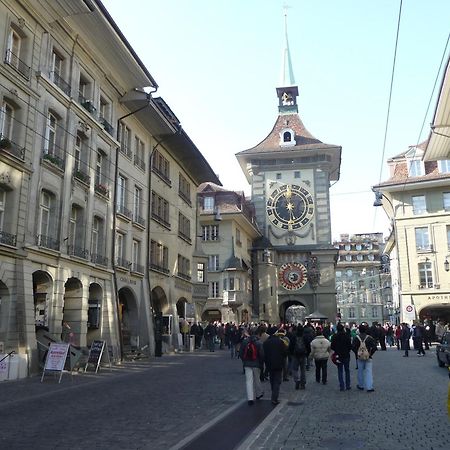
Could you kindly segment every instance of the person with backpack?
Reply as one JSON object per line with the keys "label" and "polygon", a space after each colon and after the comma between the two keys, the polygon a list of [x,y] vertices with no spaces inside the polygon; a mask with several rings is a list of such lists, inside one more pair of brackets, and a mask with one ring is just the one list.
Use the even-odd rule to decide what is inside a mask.
{"label": "person with backpack", "polygon": [[377,343],[373,337],[368,334],[368,326],[362,323],[359,327],[359,334],[353,339],[352,348],[356,356],[358,365],[358,382],[357,387],[360,391],[366,389],[367,392],[374,392],[373,384],[372,363],[373,354],[377,351]]}
{"label": "person with backpack", "polygon": [[304,340],[304,328],[301,324],[297,324],[296,330],[294,329],[290,339],[289,350],[292,360],[292,371],[296,390],[305,389],[306,383],[306,369],[307,349],[306,344]]}
{"label": "person with backpack", "polygon": [[[347,333],[344,327],[341,323],[338,323],[337,328],[337,333],[332,337],[331,348],[335,353],[337,358],[338,378],[340,387],[340,391],[349,390],[351,389],[350,374],[350,352],[352,348],[350,333]],[[344,370],[345,372],[345,385],[344,382]]]}
{"label": "person with backpack", "polygon": [[253,406],[255,398],[258,400],[263,397],[264,393],[261,384],[260,377],[260,373],[264,360],[264,353],[263,346],[256,333],[256,329],[251,329],[251,336],[246,330],[244,333],[244,339],[241,344],[240,349],[240,357],[243,364],[246,381],[246,387],[248,404]]}

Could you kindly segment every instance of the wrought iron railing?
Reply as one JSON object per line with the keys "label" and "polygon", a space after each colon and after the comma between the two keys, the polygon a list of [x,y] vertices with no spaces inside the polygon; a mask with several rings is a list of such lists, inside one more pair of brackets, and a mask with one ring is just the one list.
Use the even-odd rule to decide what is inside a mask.
{"label": "wrought iron railing", "polygon": [[150,268],[166,274],[170,274],[168,273],[170,272],[168,268],[160,265],[161,264],[154,263],[150,263]]}
{"label": "wrought iron railing", "polygon": [[169,229],[170,229],[171,226],[169,222],[162,218],[158,215],[156,213],[152,212],[152,219],[153,219],[162,225]]}
{"label": "wrought iron railing", "polygon": [[63,92],[69,96],[70,96],[71,92],[71,87],[56,71],[52,71],[51,73],[51,77],[55,85],[59,87]]}
{"label": "wrought iron railing", "polygon": [[6,136],[0,133],[0,151],[4,151],[17,158],[23,161],[25,157],[25,148],[21,147],[13,141],[11,140]]}
{"label": "wrought iron railing", "polygon": [[136,155],[134,157],[134,164],[144,171],[145,171],[146,167],[146,165],[144,161]]}
{"label": "wrought iron railing", "polygon": [[37,244],[38,246],[54,250],[59,250],[59,246],[60,244],[58,240],[52,238],[52,237],[41,234],[37,236]]}
{"label": "wrought iron railing", "polygon": [[170,186],[172,185],[171,181],[165,174],[155,167],[152,167],[152,171],[167,184]]}
{"label": "wrought iron railing", "polygon": [[180,190],[178,193],[180,197],[181,198],[190,206],[192,206],[192,204],[191,200],[188,195],[184,193],[184,192]]}
{"label": "wrought iron railing", "polygon": [[22,75],[29,80],[31,68],[23,61],[9,49],[6,52],[5,59],[5,63],[9,65],[15,69]]}
{"label": "wrought iron railing", "polygon": [[109,197],[109,190],[105,185],[101,184],[96,184],[94,188],[95,192],[103,196],[108,197]]}
{"label": "wrought iron railing", "polygon": [[90,184],[90,176],[82,170],[80,169],[75,169],[74,172],[74,177],[79,180],[87,184]]}
{"label": "wrought iron railing", "polygon": [[62,170],[64,170],[65,164],[65,160],[54,154],[46,152],[45,153],[44,151],[42,159],[56,166]]}
{"label": "wrought iron railing", "polygon": [[82,247],[75,246],[69,245],[68,248],[68,254],[72,256],[76,256],[76,257],[84,259],[88,259],[89,255],[89,251],[86,249]]}
{"label": "wrought iron railing", "polygon": [[97,254],[91,254],[91,262],[93,262],[95,264],[104,266],[108,266],[108,258],[104,257],[103,255]]}
{"label": "wrought iron railing", "polygon": [[0,243],[3,244],[13,246],[15,247],[16,245],[16,235],[5,232],[0,230]]}
{"label": "wrought iron railing", "polygon": [[191,276],[187,274],[180,272],[177,273],[178,277],[179,277],[188,281],[192,280],[191,279]]}
{"label": "wrought iron railing", "polygon": [[119,267],[129,270],[132,263],[124,258],[116,258],[116,266]]}
{"label": "wrought iron railing", "polygon": [[111,135],[113,135],[113,127],[105,118],[101,116],[99,119],[99,120],[106,132],[110,134]]}
{"label": "wrought iron railing", "polygon": [[117,213],[122,215],[128,218],[131,218],[132,216],[132,211],[127,208],[124,206],[119,204],[118,206],[117,204],[117,209],[116,211]]}
{"label": "wrought iron railing", "polygon": [[139,264],[133,263],[131,269],[132,271],[137,273],[144,274],[144,266]]}
{"label": "wrought iron railing", "polygon": [[145,219],[140,216],[136,214],[133,214],[133,222],[143,227],[145,227]]}
{"label": "wrought iron railing", "polygon": [[189,236],[181,231],[179,231],[178,234],[178,236],[189,243],[191,243],[191,239],[190,236]]}

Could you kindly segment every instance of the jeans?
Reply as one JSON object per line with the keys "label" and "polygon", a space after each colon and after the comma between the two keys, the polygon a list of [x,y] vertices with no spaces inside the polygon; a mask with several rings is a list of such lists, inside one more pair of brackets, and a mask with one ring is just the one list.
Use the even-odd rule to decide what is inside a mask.
{"label": "jeans", "polygon": [[[350,356],[346,358],[340,358],[341,362],[337,365],[338,371],[338,378],[341,391],[342,390],[346,389],[350,389],[351,385],[350,384],[350,370],[349,366],[350,362]],[[345,386],[344,383],[344,370],[345,372]]]}
{"label": "jeans", "polygon": [[247,400],[255,400],[255,395],[259,397],[263,392],[260,381],[260,367],[244,367],[245,373],[246,382]]}
{"label": "jeans", "polygon": [[306,374],[305,370],[306,362],[306,355],[304,356],[295,356],[295,354],[292,358],[292,370],[295,383],[296,382],[300,382],[301,387],[306,385]]}
{"label": "jeans", "polygon": [[315,363],[316,381],[319,382],[322,374],[322,382],[324,385],[327,381],[327,364],[328,360],[326,359],[315,359]]}
{"label": "jeans", "polygon": [[373,388],[372,364],[372,359],[362,360],[358,359],[358,386],[366,389],[367,390],[372,390]]}
{"label": "jeans", "polygon": [[269,374],[271,386],[271,392],[272,390],[271,399],[273,401],[278,401],[279,394],[282,377],[282,371],[281,369],[279,370],[269,370]]}

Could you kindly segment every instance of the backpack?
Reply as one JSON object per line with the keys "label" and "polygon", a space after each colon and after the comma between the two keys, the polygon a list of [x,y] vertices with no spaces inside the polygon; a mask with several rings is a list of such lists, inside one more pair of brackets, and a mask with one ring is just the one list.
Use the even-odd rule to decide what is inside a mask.
{"label": "backpack", "polygon": [[363,340],[358,336],[356,337],[359,339],[360,343],[357,353],[357,358],[360,360],[367,360],[370,358],[370,354],[368,350],[365,342],[367,338],[367,337]]}
{"label": "backpack", "polygon": [[254,341],[249,341],[246,345],[243,352],[243,360],[246,361],[256,361],[258,356],[258,351]]}
{"label": "backpack", "polygon": [[294,354],[298,356],[304,356],[307,352],[304,340],[302,336],[297,336],[296,338],[294,350]]}

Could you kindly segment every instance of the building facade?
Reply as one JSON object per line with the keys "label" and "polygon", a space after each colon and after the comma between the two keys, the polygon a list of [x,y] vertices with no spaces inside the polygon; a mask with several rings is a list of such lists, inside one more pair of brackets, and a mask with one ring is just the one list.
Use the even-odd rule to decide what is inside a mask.
{"label": "building facade", "polygon": [[384,241],[382,233],[368,233],[370,234],[341,235],[339,241],[334,244],[339,249],[338,260],[336,267],[336,285],[338,313],[342,322],[350,323],[373,322],[382,323],[389,322],[393,324],[396,322],[392,295],[389,262],[389,256],[384,255]]}
{"label": "building facade", "polygon": [[193,227],[197,213],[195,198],[196,187],[205,180],[220,183],[207,162],[180,126],[176,117],[162,98],[156,97],[157,84],[124,37],[100,1],[49,1],[5,1],[0,4],[3,61],[0,66],[0,341],[4,351],[16,351],[11,378],[21,377],[38,370],[49,342],[62,340],[84,349],[95,339],[105,340],[112,357],[118,360],[128,351],[146,348],[154,352],[153,314],[159,312],[176,317],[184,308],[179,306],[194,302],[190,267],[195,259]]}
{"label": "building facade", "polygon": [[331,241],[330,206],[329,188],[331,183],[339,179],[341,147],[323,143],[308,132],[298,114],[298,87],[294,80],[286,32],[286,44],[284,52],[282,81],[276,91],[278,102],[278,116],[273,128],[266,138],[254,147],[240,152],[236,156],[251,186],[251,199],[255,206],[257,223],[264,237],[255,243],[255,275],[260,283],[255,291],[254,310],[255,317],[274,322],[290,319],[286,312],[291,307],[302,307],[305,314],[335,320],[337,310],[336,305],[334,275],[337,252]]}
{"label": "building facade", "polygon": [[255,281],[253,275],[252,252],[253,242],[262,236],[256,222],[253,205],[245,198],[244,193],[227,190],[211,183],[205,183],[199,187],[198,195],[200,210],[199,220],[202,252],[207,258],[208,294],[207,302],[199,303],[199,315],[203,321],[248,322],[253,316],[253,288]]}
{"label": "building facade", "polygon": [[393,272],[399,287],[400,320],[410,322],[415,319],[437,319],[450,320],[450,274],[445,263],[450,246],[450,160],[423,161],[424,151],[427,141],[417,146],[412,146],[406,151],[388,160],[391,175],[388,180],[373,187],[377,195],[375,206],[382,206],[393,223],[393,231],[391,248],[396,247],[394,255],[398,260],[398,273]]}

